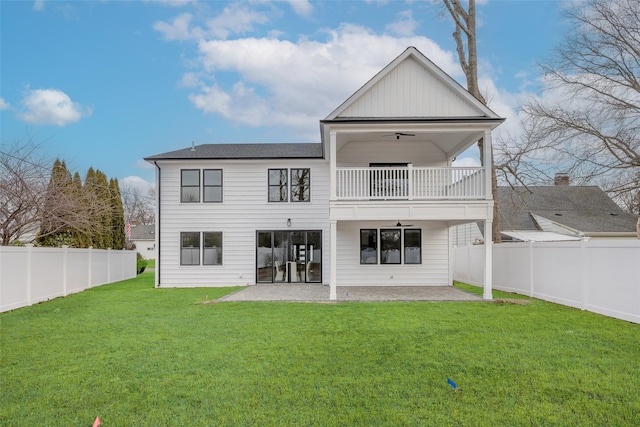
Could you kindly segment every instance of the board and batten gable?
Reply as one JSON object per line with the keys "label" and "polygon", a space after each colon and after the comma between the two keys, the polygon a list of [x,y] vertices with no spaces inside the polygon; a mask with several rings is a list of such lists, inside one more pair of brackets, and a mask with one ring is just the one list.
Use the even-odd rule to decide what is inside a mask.
{"label": "board and batten gable", "polygon": [[[329,255],[329,163],[323,159],[267,159],[245,160],[241,159],[219,160],[157,160],[160,170],[160,194],[161,218],[160,243],[161,287],[199,287],[240,286],[256,284],[256,231],[281,230],[287,231],[306,230],[321,230],[323,234],[323,282],[327,284]],[[221,169],[223,173],[223,203],[180,203],[180,174],[182,169]],[[268,170],[274,168],[310,168],[310,202],[268,202]],[[223,232],[223,254],[222,265],[180,265],[180,232]],[[287,226],[287,219],[291,219],[291,226]]]}
{"label": "board and batten gable", "polygon": [[482,115],[479,111],[469,104],[465,99],[440,77],[410,56],[401,62],[387,74],[377,82],[365,93],[337,116],[339,117],[465,117]]}

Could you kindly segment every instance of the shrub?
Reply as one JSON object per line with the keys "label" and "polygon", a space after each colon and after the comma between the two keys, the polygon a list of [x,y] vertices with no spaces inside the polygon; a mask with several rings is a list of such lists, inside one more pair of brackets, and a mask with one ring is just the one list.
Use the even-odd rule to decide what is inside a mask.
{"label": "shrub", "polygon": [[137,253],[137,274],[141,274],[145,269],[147,265],[148,261],[139,253]]}

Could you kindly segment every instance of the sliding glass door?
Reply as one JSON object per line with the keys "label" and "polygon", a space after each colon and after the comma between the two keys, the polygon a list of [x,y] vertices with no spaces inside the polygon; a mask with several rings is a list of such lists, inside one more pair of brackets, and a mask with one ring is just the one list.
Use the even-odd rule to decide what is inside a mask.
{"label": "sliding glass door", "polygon": [[265,283],[321,283],[322,259],[322,231],[257,231],[256,277],[258,282]]}

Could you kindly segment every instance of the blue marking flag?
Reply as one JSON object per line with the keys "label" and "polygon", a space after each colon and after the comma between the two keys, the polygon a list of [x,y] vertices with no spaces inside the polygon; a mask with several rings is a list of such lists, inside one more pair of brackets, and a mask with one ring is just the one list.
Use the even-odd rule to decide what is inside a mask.
{"label": "blue marking flag", "polygon": [[455,382],[454,382],[449,378],[447,378],[447,381],[450,386],[455,390],[453,391],[457,391],[457,386]]}

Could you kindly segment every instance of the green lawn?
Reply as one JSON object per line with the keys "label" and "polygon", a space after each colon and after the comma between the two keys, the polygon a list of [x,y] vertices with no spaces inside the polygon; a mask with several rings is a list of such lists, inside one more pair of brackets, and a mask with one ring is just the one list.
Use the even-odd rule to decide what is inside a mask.
{"label": "green lawn", "polygon": [[[153,289],[153,273],[147,272],[135,279],[101,287],[1,315],[0,426],[90,426],[97,415],[105,426],[206,426],[217,425],[302,426],[509,425],[640,426],[640,326],[534,299],[526,305],[477,302],[465,303],[234,303],[201,304],[206,298],[215,299],[233,289]],[[447,383],[447,377],[459,384],[457,393]]]}

